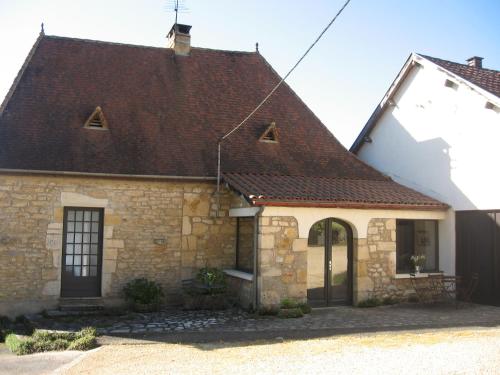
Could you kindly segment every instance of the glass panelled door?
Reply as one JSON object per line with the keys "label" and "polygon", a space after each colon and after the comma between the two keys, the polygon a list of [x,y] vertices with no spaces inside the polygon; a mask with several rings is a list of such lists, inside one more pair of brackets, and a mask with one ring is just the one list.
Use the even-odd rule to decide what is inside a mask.
{"label": "glass panelled door", "polygon": [[351,286],[352,276],[352,234],[349,226],[341,221],[333,219],[326,219],[314,224],[309,233],[308,246],[307,268],[308,274],[307,280],[308,294],[308,302],[314,306],[325,306],[339,304],[350,304],[352,301],[352,290]]}
{"label": "glass panelled door", "polygon": [[62,264],[61,297],[96,297],[101,295],[101,279],[102,257],[103,229],[103,218],[104,210],[100,208],[86,208],[66,207],[64,211],[63,250]]}

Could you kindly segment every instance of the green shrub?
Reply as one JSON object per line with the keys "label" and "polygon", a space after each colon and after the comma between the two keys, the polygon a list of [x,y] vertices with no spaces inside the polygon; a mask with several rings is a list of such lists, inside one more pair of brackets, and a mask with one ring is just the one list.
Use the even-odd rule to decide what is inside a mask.
{"label": "green shrub", "polygon": [[70,350],[77,350],[84,351],[92,349],[96,347],[97,345],[97,341],[95,336],[89,335],[85,335],[76,339],[69,345],[67,349]]}
{"label": "green shrub", "polygon": [[12,333],[6,336],[5,343],[9,350],[17,355],[22,355],[31,354],[35,352],[35,341],[30,338],[23,340],[19,338],[16,334]]}
{"label": "green shrub", "polygon": [[375,298],[369,298],[365,300],[359,302],[357,306],[361,308],[367,308],[379,306],[381,305],[381,301],[379,299]]}
{"label": "green shrub", "polygon": [[279,310],[278,317],[281,318],[299,318],[304,316],[304,315],[301,309],[297,307],[295,308],[283,308]]}
{"label": "green shrub", "polygon": [[203,294],[220,294],[225,293],[227,288],[226,277],[225,273],[221,270],[217,268],[204,267],[197,272],[196,279],[196,283],[193,287]]}
{"label": "green shrub", "polygon": [[307,303],[300,303],[298,306],[301,310],[304,313],[302,314],[307,314],[311,313],[312,309]]}
{"label": "green shrub", "polygon": [[290,309],[297,308],[299,307],[299,303],[293,300],[288,298],[284,298],[281,302],[281,308],[284,309]]}
{"label": "green shrub", "polygon": [[31,337],[24,339],[20,339],[16,334],[9,334],[6,339],[6,345],[12,352],[18,355],[22,355],[40,352],[53,351],[60,351],[68,349],[73,350],[87,350],[97,346],[96,333],[95,328],[89,327],[83,329],[76,333],[68,332],[56,332],[36,330]]}
{"label": "green shrub", "polygon": [[153,281],[148,280],[145,278],[140,278],[131,281],[127,283],[123,290],[126,300],[132,303],[145,305],[152,304],[159,304],[164,294],[162,289],[160,285]]}

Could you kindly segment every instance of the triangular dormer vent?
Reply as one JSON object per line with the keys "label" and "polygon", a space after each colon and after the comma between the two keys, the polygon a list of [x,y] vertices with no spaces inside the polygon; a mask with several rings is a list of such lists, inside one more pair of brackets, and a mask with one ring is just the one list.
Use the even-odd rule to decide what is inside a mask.
{"label": "triangular dormer vent", "polygon": [[259,140],[263,142],[276,143],[278,142],[278,131],[275,122],[272,122],[265,131],[259,139]]}
{"label": "triangular dormer vent", "polygon": [[103,130],[108,129],[108,125],[101,108],[99,105],[90,116],[85,123],[84,127],[86,128],[93,129],[99,129]]}

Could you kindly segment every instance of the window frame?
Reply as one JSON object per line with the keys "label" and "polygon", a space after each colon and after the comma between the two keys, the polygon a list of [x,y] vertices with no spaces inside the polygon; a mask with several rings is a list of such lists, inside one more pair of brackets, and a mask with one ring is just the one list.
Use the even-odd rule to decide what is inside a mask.
{"label": "window frame", "polygon": [[241,238],[240,233],[240,229],[241,219],[246,219],[251,220],[253,229],[252,238],[252,260],[253,258],[253,253],[255,237],[254,232],[255,234],[255,222],[254,217],[237,217],[236,224],[236,240],[235,263],[235,270],[247,273],[253,275],[253,261],[252,264],[252,268],[250,269],[240,266],[240,240]]}
{"label": "window frame", "polygon": [[415,230],[415,222],[421,222],[425,221],[429,222],[433,222],[434,226],[435,240],[435,269],[431,270],[424,269],[424,273],[431,273],[440,272],[439,261],[439,220],[431,219],[396,219],[396,265],[395,263],[396,271],[396,275],[401,274],[405,274],[412,273],[414,270],[399,270],[398,267],[398,224],[401,222],[413,222],[413,238],[414,236],[413,244],[412,255],[415,255],[415,243],[416,239]]}

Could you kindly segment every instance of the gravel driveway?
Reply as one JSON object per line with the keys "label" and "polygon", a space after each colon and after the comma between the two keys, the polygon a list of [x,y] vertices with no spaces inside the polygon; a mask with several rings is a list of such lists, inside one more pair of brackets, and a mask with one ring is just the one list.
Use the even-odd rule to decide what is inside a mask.
{"label": "gravel driveway", "polygon": [[422,374],[500,374],[500,328],[479,329],[468,329],[448,329],[391,333],[362,334],[338,336],[329,338],[282,342],[279,338],[275,340],[246,343],[184,344],[164,344],[160,343],[132,345],[108,345],[87,356],[64,374],[223,374],[231,373],[244,374],[322,374],[326,373],[339,374],[399,374],[403,373]]}

